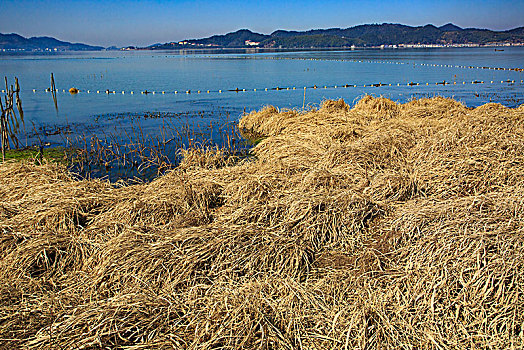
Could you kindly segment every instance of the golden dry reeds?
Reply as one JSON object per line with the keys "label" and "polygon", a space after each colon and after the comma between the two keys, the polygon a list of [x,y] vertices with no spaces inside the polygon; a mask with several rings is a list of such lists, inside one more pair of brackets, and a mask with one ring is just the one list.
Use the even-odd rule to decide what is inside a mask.
{"label": "golden dry reeds", "polygon": [[241,161],[218,149],[187,149],[179,167],[151,182],[116,186],[100,180],[75,180],[62,166],[7,162],[0,165],[0,349],[337,349],[518,349],[524,346],[524,111],[490,104],[473,109],[447,98],[418,99],[402,105],[383,98],[364,97],[352,109],[342,101],[324,101],[318,110],[281,112],[271,106],[244,116],[239,124],[243,131],[265,138],[253,149],[253,157]]}

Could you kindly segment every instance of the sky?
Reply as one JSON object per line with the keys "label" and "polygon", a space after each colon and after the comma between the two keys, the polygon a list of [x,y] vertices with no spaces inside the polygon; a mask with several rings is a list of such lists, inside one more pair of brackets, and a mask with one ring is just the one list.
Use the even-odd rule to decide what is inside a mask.
{"label": "sky", "polygon": [[130,1],[116,0],[69,1],[57,0],[0,0],[0,33],[16,33],[26,37],[37,36],[50,36],[62,40],[104,46],[147,46],[152,44],[206,37],[215,34],[223,34],[245,28],[261,33],[268,34],[278,29],[301,30],[338,27],[345,28],[361,24],[380,23],[398,23],[415,26],[430,24],[438,26],[451,22],[463,28],[471,27],[504,30],[524,26],[524,0],[442,0],[438,1],[420,0],[378,0],[342,1],[282,0],[278,1],[258,0],[233,1],[229,0],[188,1],[134,0]]}

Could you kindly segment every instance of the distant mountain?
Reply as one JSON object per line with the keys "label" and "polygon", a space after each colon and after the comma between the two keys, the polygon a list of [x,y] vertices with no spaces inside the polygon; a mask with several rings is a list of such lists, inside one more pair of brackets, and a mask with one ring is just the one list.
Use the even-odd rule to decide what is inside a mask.
{"label": "distant mountain", "polygon": [[459,31],[463,30],[462,28],[455,25],[451,23],[449,23],[437,28],[439,28],[442,31],[449,31],[447,32],[455,31]]}
{"label": "distant mountain", "polygon": [[86,45],[87,44],[64,42],[51,37],[36,37],[26,38],[17,34],[4,34],[0,33],[0,49],[11,50],[41,51],[92,51],[103,50],[103,47]]}
{"label": "distant mountain", "polygon": [[164,44],[155,44],[148,47],[148,49],[176,49],[185,48],[193,46],[198,47],[221,47],[225,48],[238,47],[245,47],[251,45],[246,45],[246,41],[254,42],[258,43],[268,38],[269,36],[252,32],[246,29],[242,29],[235,32],[222,35],[215,35],[208,38],[200,39],[190,39],[178,42],[172,42]]}
{"label": "distant mountain", "polygon": [[268,37],[265,35],[252,32],[246,29],[242,29],[235,32],[224,35],[216,35],[209,38],[200,39],[196,40],[187,40],[197,44],[201,44],[208,45],[208,44],[221,46],[226,47],[234,47],[245,46],[245,41],[260,42]]}
{"label": "distant mountain", "polygon": [[399,24],[383,23],[385,24],[369,24],[346,28],[315,29],[306,31],[294,31],[278,30],[268,35],[261,34],[245,29],[223,35],[216,35],[201,39],[190,39],[182,41],[150,46],[146,49],[170,49],[214,47],[225,48],[267,47],[288,48],[317,48],[359,46],[373,46],[406,44],[410,45],[419,44],[437,44],[444,45],[463,44],[524,43],[524,26],[506,31],[493,31],[485,29],[468,28],[464,29],[450,23],[437,27],[431,24],[416,27]]}

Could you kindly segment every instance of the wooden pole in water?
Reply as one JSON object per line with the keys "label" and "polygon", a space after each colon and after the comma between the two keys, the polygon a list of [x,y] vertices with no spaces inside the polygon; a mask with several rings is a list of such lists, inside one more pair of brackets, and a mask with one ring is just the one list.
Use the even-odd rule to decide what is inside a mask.
{"label": "wooden pole in water", "polygon": [[303,105],[302,109],[303,111],[305,107],[306,93],[306,87],[304,87],[304,92]]}
{"label": "wooden pole in water", "polygon": [[5,161],[5,149],[11,149],[10,139],[14,148],[19,148],[19,141],[17,136],[20,126],[18,118],[14,107],[16,102],[17,108],[25,130],[25,125],[23,117],[23,112],[21,102],[19,95],[20,89],[18,79],[15,78],[15,88],[13,85],[9,86],[7,81],[7,77],[4,77],[6,89],[6,94],[3,99],[0,96],[0,144],[2,155],[2,161]]}
{"label": "wooden pole in water", "polygon": [[57,100],[56,93],[56,88],[53,73],[51,73],[51,85],[52,95],[56,111],[58,112]]}
{"label": "wooden pole in water", "polygon": [[7,120],[9,116],[10,111],[9,104],[10,99],[9,98],[9,90],[7,81],[7,77],[5,77],[6,94],[5,98],[5,108],[3,103],[0,98],[1,113],[0,122],[0,137],[1,141],[2,161],[5,161],[5,150],[8,145],[8,141]]}
{"label": "wooden pole in water", "polygon": [[5,160],[5,156],[4,137],[4,123],[5,113],[6,115],[3,105],[3,103],[0,98],[0,107],[1,111],[0,120],[0,138],[1,144],[2,162],[6,161]]}
{"label": "wooden pole in water", "polygon": [[16,99],[16,103],[19,114],[20,119],[22,123],[24,129],[24,133],[26,137],[26,148],[28,143],[27,136],[26,127],[25,125],[24,114],[22,106],[22,102],[19,95],[20,91],[20,87],[17,76],[16,78],[15,76],[15,87]]}

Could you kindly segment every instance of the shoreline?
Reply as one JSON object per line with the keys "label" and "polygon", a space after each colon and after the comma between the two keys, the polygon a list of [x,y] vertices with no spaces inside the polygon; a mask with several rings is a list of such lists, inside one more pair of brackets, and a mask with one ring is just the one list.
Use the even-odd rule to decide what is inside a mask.
{"label": "shoreline", "polygon": [[189,52],[193,51],[198,52],[207,51],[211,52],[236,51],[244,51],[249,53],[264,52],[278,52],[329,51],[374,50],[394,50],[417,49],[442,49],[465,48],[502,48],[523,47],[524,43],[500,43],[496,44],[462,44],[450,45],[428,44],[396,44],[376,46],[357,46],[353,47],[349,46],[335,47],[293,47],[288,48],[254,47],[194,47],[190,46],[182,48],[177,48],[169,49],[163,48],[159,49],[151,48],[129,48],[113,49],[91,50],[56,50],[58,51],[44,50],[12,49],[0,49],[0,54],[5,53],[43,53],[47,54],[66,53],[79,53],[125,51],[123,52],[136,51],[164,51],[168,52],[177,51]]}

